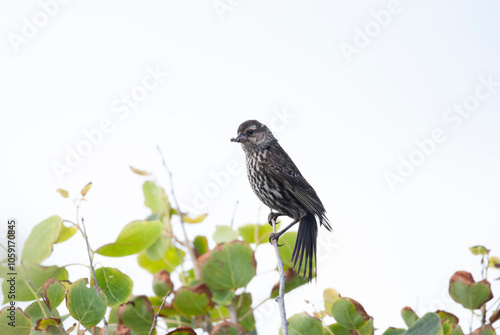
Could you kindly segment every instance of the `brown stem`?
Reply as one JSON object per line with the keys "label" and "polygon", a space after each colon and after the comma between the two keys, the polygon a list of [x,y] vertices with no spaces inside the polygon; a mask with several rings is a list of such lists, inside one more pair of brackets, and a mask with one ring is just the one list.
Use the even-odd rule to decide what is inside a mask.
{"label": "brown stem", "polygon": [[149,335],[151,335],[156,326],[157,320],[160,313],[166,301],[166,299],[169,294],[169,292],[167,292],[167,293],[164,297],[158,311],[154,316],[152,325],[148,334]]}

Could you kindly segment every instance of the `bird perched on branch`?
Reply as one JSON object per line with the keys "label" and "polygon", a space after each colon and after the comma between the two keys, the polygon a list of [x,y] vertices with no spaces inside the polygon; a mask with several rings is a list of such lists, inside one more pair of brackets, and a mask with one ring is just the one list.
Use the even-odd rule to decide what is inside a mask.
{"label": "bird perched on branch", "polygon": [[318,227],[316,219],[330,231],[333,231],[326,215],[325,208],[311,185],[307,182],[289,156],[282,148],[267,126],[255,120],[247,120],[239,126],[236,137],[230,141],[241,143],[242,147],[246,154],[247,172],[252,189],[260,200],[272,210],[268,218],[269,224],[279,216],[287,216],[293,219],[293,222],[279,232],[270,234],[270,242],[274,239],[278,241],[279,237],[295,224],[300,223],[295,244],[292,254],[292,260],[294,264],[294,269],[298,268],[297,272],[299,276],[304,260],[303,279],[307,273],[309,282],[316,273],[316,251]]}

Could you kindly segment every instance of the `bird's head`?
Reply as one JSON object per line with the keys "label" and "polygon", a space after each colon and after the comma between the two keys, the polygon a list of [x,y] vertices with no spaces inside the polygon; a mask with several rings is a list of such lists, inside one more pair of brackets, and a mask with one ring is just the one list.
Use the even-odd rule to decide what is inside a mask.
{"label": "bird's head", "polygon": [[241,143],[244,150],[252,149],[256,149],[263,148],[276,141],[272,133],[267,126],[255,120],[248,120],[241,124],[238,129],[236,137],[231,139],[232,142],[236,142]]}

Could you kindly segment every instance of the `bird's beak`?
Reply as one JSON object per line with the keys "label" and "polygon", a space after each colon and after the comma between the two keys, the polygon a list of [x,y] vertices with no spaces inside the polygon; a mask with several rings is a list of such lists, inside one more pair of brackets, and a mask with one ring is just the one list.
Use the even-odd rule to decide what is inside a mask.
{"label": "bird's beak", "polygon": [[241,133],[237,133],[239,134],[234,138],[231,139],[232,142],[237,142],[242,143],[247,141],[248,137],[245,135]]}

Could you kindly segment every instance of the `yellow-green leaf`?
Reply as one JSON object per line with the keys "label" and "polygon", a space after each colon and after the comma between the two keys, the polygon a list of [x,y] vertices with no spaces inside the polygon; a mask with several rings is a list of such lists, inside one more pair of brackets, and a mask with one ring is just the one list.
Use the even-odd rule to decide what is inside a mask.
{"label": "yellow-green leaf", "polygon": [[66,190],[60,188],[56,190],[63,198],[68,198],[69,196],[69,192]]}
{"label": "yellow-green leaf", "polygon": [[138,169],[132,166],[130,166],[130,169],[135,173],[139,175],[146,176],[151,174],[152,173],[142,170]]}
{"label": "yellow-green leaf", "polygon": [[184,222],[187,223],[194,224],[202,222],[207,216],[209,214],[203,214],[198,216],[194,218],[192,218],[187,215],[183,214],[182,217]]}
{"label": "yellow-green leaf", "polygon": [[323,295],[325,309],[326,313],[330,316],[333,316],[332,312],[331,314],[331,309],[334,302],[339,298],[339,294],[338,293],[335,289],[331,288],[328,288],[324,290]]}
{"label": "yellow-green leaf", "polygon": [[153,221],[133,221],[126,225],[122,230],[114,243],[111,243],[103,246],[96,250],[96,253],[106,256],[113,257],[120,257],[135,254],[141,252],[155,242],[161,232],[162,226],[161,222],[157,220]]}
{"label": "yellow-green leaf", "polygon": [[60,318],[56,318],[48,317],[50,318],[45,318],[37,320],[36,327],[35,325],[35,330],[41,331],[45,331],[45,332],[49,331],[49,328],[52,327],[59,327],[57,326],[61,323],[61,319]]}
{"label": "yellow-green leaf", "polygon": [[88,184],[83,187],[80,193],[81,193],[82,197],[85,197],[86,195],[90,189],[92,185],[92,182],[89,182]]}
{"label": "yellow-green leaf", "polygon": [[56,215],[50,217],[39,223],[33,228],[24,245],[24,248],[22,254],[22,261],[27,262],[40,263],[51,255],[53,248],[53,244],[58,241],[62,227],[62,218]]}
{"label": "yellow-green leaf", "polygon": [[493,257],[490,257],[488,266],[491,268],[500,269],[500,258],[496,256],[491,256]]}

